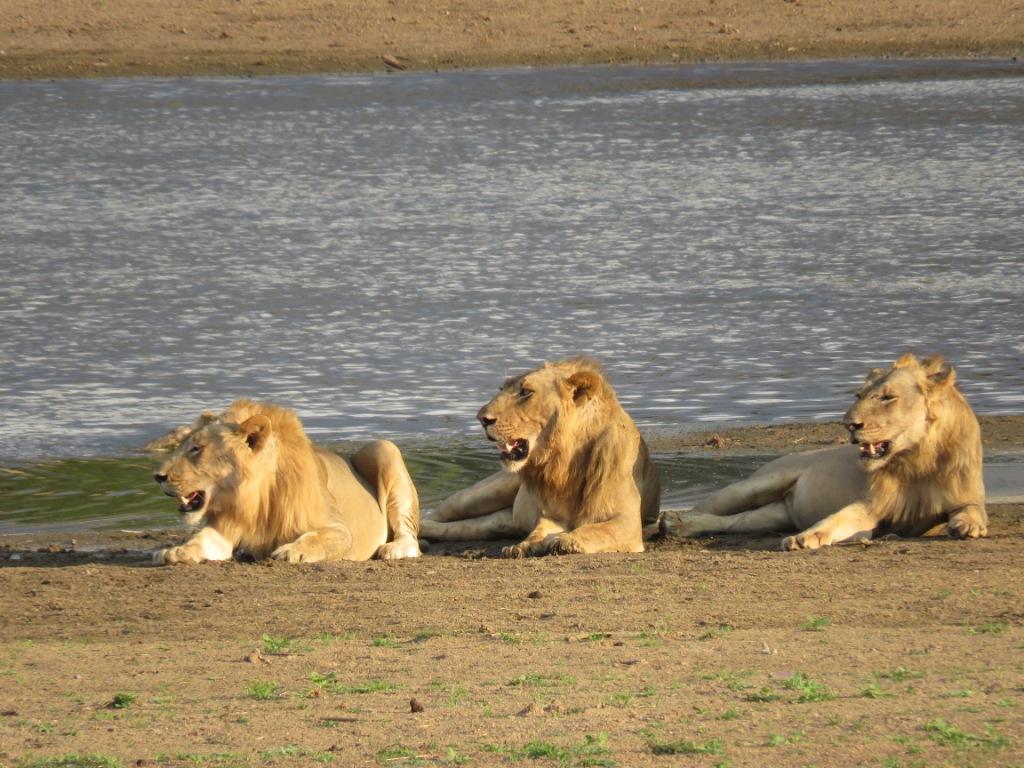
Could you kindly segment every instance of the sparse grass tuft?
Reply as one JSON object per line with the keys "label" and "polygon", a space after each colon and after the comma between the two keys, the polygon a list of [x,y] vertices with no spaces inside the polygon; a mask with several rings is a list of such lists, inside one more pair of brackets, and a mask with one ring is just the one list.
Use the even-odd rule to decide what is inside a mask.
{"label": "sparse grass tuft", "polygon": [[417,755],[415,751],[398,745],[395,745],[379,750],[376,756],[377,762],[382,765],[393,766],[419,766],[426,765],[425,761]]}
{"label": "sparse grass tuft", "polygon": [[330,672],[323,674],[313,672],[308,676],[313,686],[313,691],[326,691],[331,693],[343,695],[348,694],[363,694],[381,692],[390,692],[399,690],[400,686],[380,679],[373,679],[365,682],[352,685],[343,683],[337,680],[336,673]]}
{"label": "sparse grass tuft", "polygon": [[903,682],[907,680],[923,678],[925,674],[924,672],[916,671],[900,666],[889,672],[879,673],[878,677],[889,679],[895,682]]}
{"label": "sparse grass tuft", "polygon": [[801,631],[816,632],[820,632],[831,625],[831,619],[826,617],[821,617],[807,616],[806,620],[801,626]]}
{"label": "sparse grass tuft", "polygon": [[509,681],[506,685],[513,686],[551,687],[569,684],[567,685],[575,684],[575,680],[572,676],[562,675],[523,674]]}
{"label": "sparse grass tuft", "polygon": [[698,639],[703,640],[711,640],[726,634],[733,632],[735,628],[730,623],[720,623],[717,627],[709,630],[700,635]]}
{"label": "sparse grass tuft", "polygon": [[800,703],[806,703],[826,701],[833,699],[832,691],[825,685],[812,680],[801,673],[797,672],[785,682],[785,687],[790,690],[793,690],[799,693],[797,700]]}
{"label": "sparse grass tuft", "polygon": [[765,744],[766,746],[775,747],[795,744],[801,741],[805,735],[803,731],[799,731],[786,736],[779,734],[774,734],[769,737]]}
{"label": "sparse grass tuft", "polygon": [[762,703],[766,703],[776,701],[780,699],[779,695],[766,686],[759,691],[745,695],[746,700],[751,702]]}
{"label": "sparse grass tuft", "polygon": [[313,750],[306,747],[292,744],[288,744],[281,747],[264,750],[260,752],[260,758],[265,761],[273,761],[277,758],[309,758],[320,763],[328,763],[333,762],[334,757],[331,753]]}
{"label": "sparse grass tuft", "polygon": [[16,764],[17,768],[121,768],[122,764],[118,759],[109,756],[93,754],[69,754],[61,756],[23,759]]}
{"label": "sparse grass tuft", "polygon": [[877,682],[872,681],[861,693],[861,697],[872,699],[878,699],[892,697],[894,694],[885,692],[878,686]]}
{"label": "sparse grass tuft", "polygon": [[972,627],[968,629],[968,634],[971,635],[994,634],[1000,634],[1008,629],[1008,624],[1001,622],[987,622],[976,627]]}
{"label": "sparse grass tuft", "polygon": [[259,700],[269,700],[279,698],[281,694],[279,684],[271,681],[252,681],[245,687],[245,692],[248,697]]}
{"label": "sparse grass tuft", "polygon": [[113,697],[108,706],[114,709],[125,709],[135,702],[137,697],[134,693],[118,692]]}
{"label": "sparse grass tuft", "polygon": [[374,647],[393,648],[397,646],[397,640],[393,634],[387,634],[387,635],[376,637],[372,640],[372,644]]}
{"label": "sparse grass tuft", "polygon": [[291,642],[289,638],[282,637],[278,638],[264,633],[261,638],[263,652],[270,653],[281,653],[286,651]]}
{"label": "sparse grass tuft", "polygon": [[1009,745],[1009,739],[993,731],[986,736],[981,736],[964,732],[954,725],[938,718],[924,725],[924,729],[930,739],[936,743],[963,749],[963,748],[982,747],[997,749],[1003,748]]}
{"label": "sparse grass tuft", "polygon": [[654,739],[649,742],[649,746],[653,754],[662,755],[685,754],[722,754],[724,749],[722,741],[717,738],[713,738],[703,743],[684,740],[664,741]]}

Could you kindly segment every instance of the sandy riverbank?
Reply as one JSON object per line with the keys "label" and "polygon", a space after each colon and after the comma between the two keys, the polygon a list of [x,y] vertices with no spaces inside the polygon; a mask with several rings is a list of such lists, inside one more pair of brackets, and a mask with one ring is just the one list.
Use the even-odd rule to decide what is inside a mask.
{"label": "sandy riverbank", "polygon": [[[503,765],[529,760],[539,766],[659,766],[685,755],[697,765],[794,765],[1015,764],[1024,759],[1024,678],[1018,662],[1024,634],[1018,559],[1024,538],[1024,504],[991,505],[990,539],[960,543],[944,537],[887,541],[798,553],[778,552],[778,536],[653,541],[645,553],[508,561],[497,558],[500,542],[436,546],[418,561],[294,565],[231,562],[177,567],[150,566],[149,551],[182,539],[184,531],[68,532],[0,536],[0,766],[34,768],[110,766]],[[746,428],[680,435],[676,450],[774,452],[831,444],[843,436],[837,423]],[[1024,447],[1024,417],[982,417],[988,450]]]}
{"label": "sandy riverbank", "polygon": [[1016,57],[1024,51],[1024,7],[1016,0],[927,0],[909,1],[745,0],[579,0],[569,3],[522,0],[505,3],[482,0],[398,2],[394,0],[203,0],[26,0],[0,4],[0,78],[46,78],[158,75],[162,76],[384,71],[391,64],[413,70],[535,65],[765,59],[827,59],[865,57]]}
{"label": "sandy riverbank", "polygon": [[493,559],[494,545],[415,561],[322,564],[304,567],[229,562],[191,567],[152,568],[139,551],[179,538],[180,532],[81,535],[71,551],[69,534],[0,541],[0,766],[111,766],[502,765],[571,766],[660,766],[685,758],[694,765],[1012,765],[1024,761],[1024,679],[1019,662],[1024,638],[1019,558],[1024,536],[1024,504],[992,508],[991,538],[963,543],[944,538],[894,541],[797,553],[771,551],[775,538],[655,542],[646,553],[511,561]]}

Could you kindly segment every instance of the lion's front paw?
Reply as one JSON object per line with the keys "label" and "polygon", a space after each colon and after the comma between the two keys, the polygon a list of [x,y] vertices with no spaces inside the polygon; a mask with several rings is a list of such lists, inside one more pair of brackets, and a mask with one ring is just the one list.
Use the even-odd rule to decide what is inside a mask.
{"label": "lion's front paw", "polygon": [[556,555],[581,554],[585,552],[583,545],[569,533],[559,533],[549,536],[545,541],[545,549],[549,554]]}
{"label": "lion's front paw", "polygon": [[950,536],[961,539],[968,538],[978,538],[987,536],[987,525],[976,513],[970,512],[952,515],[948,522],[948,531]]}
{"label": "lion's front paw", "polygon": [[421,553],[417,540],[400,539],[395,541],[386,543],[380,546],[376,554],[379,559],[389,560],[411,558],[419,557]]}
{"label": "lion's front paw", "polygon": [[524,558],[527,553],[526,547],[521,544],[517,545],[512,545],[501,548],[501,556],[505,558],[514,559]]}
{"label": "lion's front paw", "polygon": [[187,563],[198,564],[205,560],[202,551],[186,545],[176,547],[166,548],[158,550],[154,553],[154,563],[160,565],[167,565],[181,563]]}
{"label": "lion's front paw", "polygon": [[304,563],[321,561],[325,559],[325,555],[323,547],[301,541],[297,541],[282,546],[273,551],[271,554],[272,559],[284,561],[290,563]]}
{"label": "lion's front paw", "polygon": [[781,547],[783,551],[790,551],[800,549],[817,549],[831,544],[827,534],[823,532],[816,532],[806,531],[793,536],[786,537],[782,540]]}

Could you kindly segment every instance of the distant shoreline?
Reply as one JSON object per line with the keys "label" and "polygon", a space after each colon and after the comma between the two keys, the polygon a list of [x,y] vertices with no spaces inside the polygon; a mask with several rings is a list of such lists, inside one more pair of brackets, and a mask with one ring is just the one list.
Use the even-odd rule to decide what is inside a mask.
{"label": "distant shoreline", "polygon": [[[655,451],[673,451],[702,450],[739,453],[761,452],[775,454],[786,453],[846,443],[846,433],[839,421],[767,424],[676,432],[661,430],[645,435],[650,448]],[[1008,451],[1024,449],[1024,415],[980,415],[979,419],[982,429],[983,444],[986,450]]]}
{"label": "distant shoreline", "polygon": [[789,0],[767,3],[762,0],[654,0],[625,4],[602,0],[570,6],[533,0],[504,4],[475,0],[451,4],[360,3],[355,0],[275,0],[272,6],[252,0],[148,3],[131,0],[55,0],[45,3],[0,5],[0,79],[37,79],[130,76],[262,75],[385,71],[398,68],[417,71],[588,64],[651,64],[706,61],[848,59],[865,58],[1020,58],[1024,52],[1024,12],[1015,0],[964,3],[867,0],[824,4]]}

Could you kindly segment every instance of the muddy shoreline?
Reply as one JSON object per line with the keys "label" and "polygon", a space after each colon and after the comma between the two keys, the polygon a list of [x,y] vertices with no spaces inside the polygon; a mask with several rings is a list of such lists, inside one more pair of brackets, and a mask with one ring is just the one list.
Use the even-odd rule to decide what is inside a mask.
{"label": "muddy shoreline", "polygon": [[1011,60],[1024,52],[1024,11],[1015,0],[974,3],[958,1],[823,3],[807,0],[646,0],[642,3],[616,3],[600,0],[566,4],[527,0],[506,5],[478,0],[453,3],[335,0],[275,0],[207,0],[203,2],[136,0],[54,0],[0,5],[0,79],[163,76],[264,75],[596,64],[650,64],[703,61],[993,57]]}

